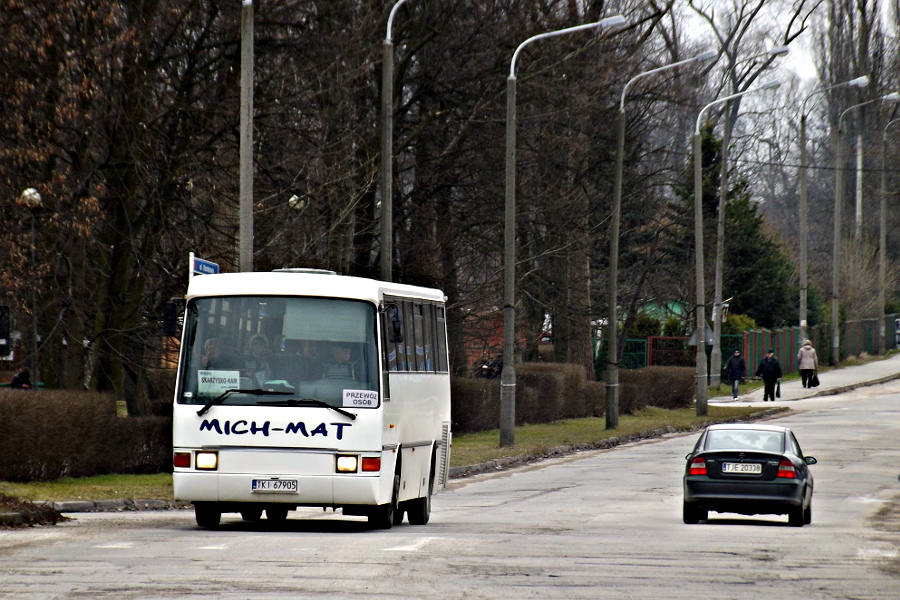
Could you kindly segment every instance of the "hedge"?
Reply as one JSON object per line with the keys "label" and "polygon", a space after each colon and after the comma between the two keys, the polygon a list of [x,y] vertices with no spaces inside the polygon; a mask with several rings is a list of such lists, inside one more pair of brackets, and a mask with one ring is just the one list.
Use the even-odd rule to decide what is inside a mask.
{"label": "hedge", "polygon": [[[605,414],[605,383],[587,380],[581,366],[547,363],[523,363],[516,366],[516,425],[550,422],[567,418],[600,417]],[[695,369],[687,367],[648,367],[643,369],[620,371],[619,414],[636,414],[649,406],[671,409],[693,406]],[[498,429],[500,414],[500,379],[451,378],[453,432],[462,433]]]}
{"label": "hedge", "polygon": [[117,416],[113,397],[96,393],[59,390],[30,391],[14,390],[0,390],[0,479],[8,481],[36,481],[114,473],[154,473],[171,471],[172,431],[171,417],[126,418]]}

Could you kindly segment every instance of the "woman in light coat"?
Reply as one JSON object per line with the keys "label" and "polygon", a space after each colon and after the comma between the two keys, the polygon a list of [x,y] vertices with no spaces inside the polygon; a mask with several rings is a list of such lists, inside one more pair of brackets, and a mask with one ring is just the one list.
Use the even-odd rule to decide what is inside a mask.
{"label": "woman in light coat", "polygon": [[813,375],[818,370],[818,361],[817,354],[810,340],[805,340],[798,353],[798,366],[801,377],[803,387],[807,388]]}

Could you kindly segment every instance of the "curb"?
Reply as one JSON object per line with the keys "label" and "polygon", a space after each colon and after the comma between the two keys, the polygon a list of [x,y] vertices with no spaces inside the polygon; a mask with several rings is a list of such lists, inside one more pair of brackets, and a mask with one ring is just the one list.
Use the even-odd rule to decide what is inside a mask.
{"label": "curb", "polygon": [[25,525],[25,519],[23,513],[13,512],[0,512],[0,527],[19,527]]}
{"label": "curb", "polygon": [[[543,453],[531,453],[494,460],[470,466],[454,467],[449,470],[449,479],[460,479],[490,472],[496,472],[538,462],[544,460],[589,451],[611,449],[621,445],[645,440],[662,438],[668,435],[689,433],[703,429],[708,424],[697,425],[686,428],[678,428],[670,426],[637,433],[621,437],[614,437],[588,444],[564,445],[551,448]],[[722,423],[751,422],[765,419],[787,411],[787,407],[775,407],[748,417],[735,417],[716,422]]]}
{"label": "curb", "polygon": [[839,394],[854,390],[859,388],[886,383],[895,380],[900,379],[900,373],[895,373],[872,380],[837,386],[813,393],[806,397],[820,397]]}
{"label": "curb", "polygon": [[103,512],[117,512],[152,510],[174,510],[188,507],[188,504],[172,501],[152,499],[114,499],[110,500],[90,501],[37,501],[33,504],[48,506],[62,513]]}

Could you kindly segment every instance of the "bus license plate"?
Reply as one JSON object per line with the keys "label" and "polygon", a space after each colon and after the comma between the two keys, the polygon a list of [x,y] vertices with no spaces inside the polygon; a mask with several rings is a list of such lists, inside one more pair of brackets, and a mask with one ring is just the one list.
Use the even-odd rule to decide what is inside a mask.
{"label": "bus license plate", "polygon": [[251,491],[255,493],[297,493],[298,489],[298,481],[286,479],[254,479],[251,483]]}
{"label": "bus license plate", "polygon": [[722,469],[724,473],[746,474],[761,474],[762,470],[760,463],[723,463]]}

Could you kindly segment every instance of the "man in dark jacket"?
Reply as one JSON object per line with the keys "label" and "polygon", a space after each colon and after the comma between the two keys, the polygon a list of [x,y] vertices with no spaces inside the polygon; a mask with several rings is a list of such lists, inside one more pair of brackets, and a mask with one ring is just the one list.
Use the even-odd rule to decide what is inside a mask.
{"label": "man in dark jacket", "polygon": [[732,384],[733,399],[737,399],[739,383],[746,377],[746,365],[739,349],[734,349],[733,354],[728,360],[725,366],[726,375],[728,379]]}
{"label": "man in dark jacket", "polygon": [[764,384],[764,402],[770,400],[775,402],[775,386],[782,376],[782,370],[779,362],[774,356],[774,350],[769,349],[766,356],[760,362],[755,374],[758,377],[762,377]]}

